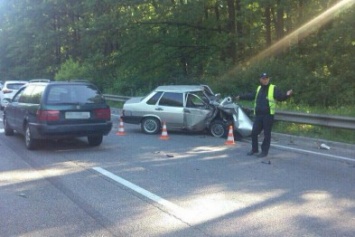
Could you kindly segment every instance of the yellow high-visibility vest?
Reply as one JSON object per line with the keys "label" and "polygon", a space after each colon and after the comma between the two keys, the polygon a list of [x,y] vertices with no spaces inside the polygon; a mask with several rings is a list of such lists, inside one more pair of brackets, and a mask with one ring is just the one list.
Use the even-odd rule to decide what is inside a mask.
{"label": "yellow high-visibility vest", "polygon": [[[273,115],[275,114],[276,102],[274,98],[274,91],[275,85],[271,84],[270,83],[268,90],[268,94],[267,99],[269,103],[270,110],[270,114]],[[261,86],[258,86],[256,93],[254,104],[254,114],[255,112],[256,104],[256,100],[259,92],[261,88]]]}

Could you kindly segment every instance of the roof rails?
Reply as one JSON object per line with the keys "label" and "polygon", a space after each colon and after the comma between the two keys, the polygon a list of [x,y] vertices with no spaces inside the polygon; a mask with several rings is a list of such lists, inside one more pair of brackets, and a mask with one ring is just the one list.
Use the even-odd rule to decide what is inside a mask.
{"label": "roof rails", "polygon": [[49,83],[51,81],[48,79],[33,79],[28,81],[31,83],[38,82],[45,82]]}

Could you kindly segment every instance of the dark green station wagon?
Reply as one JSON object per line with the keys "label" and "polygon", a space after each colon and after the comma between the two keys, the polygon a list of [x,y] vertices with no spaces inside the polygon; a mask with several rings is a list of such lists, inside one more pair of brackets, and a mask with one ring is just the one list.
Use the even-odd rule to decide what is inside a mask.
{"label": "dark green station wagon", "polygon": [[103,140],[103,136],[108,134],[112,129],[111,111],[99,89],[93,84],[86,82],[54,82],[32,81],[22,88],[16,93],[11,101],[4,109],[3,121],[4,125],[5,135],[13,135],[15,131],[25,136],[25,143],[28,150],[35,149],[39,140],[50,139],[54,140],[77,137],[87,137],[90,146],[99,146]]}

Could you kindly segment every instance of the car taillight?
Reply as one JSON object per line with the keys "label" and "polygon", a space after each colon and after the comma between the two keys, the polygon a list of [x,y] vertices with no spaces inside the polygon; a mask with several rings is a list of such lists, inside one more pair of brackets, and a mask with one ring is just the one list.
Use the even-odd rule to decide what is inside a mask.
{"label": "car taillight", "polygon": [[12,90],[7,89],[3,89],[5,90],[2,90],[3,94],[12,93]]}
{"label": "car taillight", "polygon": [[60,112],[57,110],[38,110],[37,113],[37,119],[40,121],[55,121],[60,119]]}
{"label": "car taillight", "polygon": [[110,120],[111,118],[111,113],[110,108],[105,108],[103,109],[95,109],[94,112],[95,118],[99,119]]}

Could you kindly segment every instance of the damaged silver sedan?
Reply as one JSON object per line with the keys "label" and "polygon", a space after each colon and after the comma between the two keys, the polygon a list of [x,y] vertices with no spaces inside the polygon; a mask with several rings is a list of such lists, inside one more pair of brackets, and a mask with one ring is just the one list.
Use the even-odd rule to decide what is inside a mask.
{"label": "damaged silver sedan", "polygon": [[232,102],[230,96],[221,100],[218,94],[215,95],[209,87],[205,85],[172,85],[170,86],[160,86],[144,97],[134,97],[125,102],[123,107],[122,118],[123,122],[133,124],[140,124],[143,132],[149,134],[156,134],[160,132],[164,121],[168,130],[207,131],[216,137],[227,137],[229,126],[233,126],[235,136],[244,137],[251,135],[252,126],[252,122],[238,104]]}

